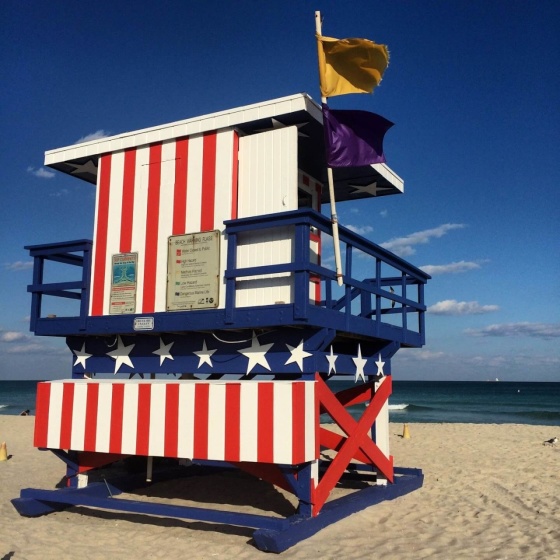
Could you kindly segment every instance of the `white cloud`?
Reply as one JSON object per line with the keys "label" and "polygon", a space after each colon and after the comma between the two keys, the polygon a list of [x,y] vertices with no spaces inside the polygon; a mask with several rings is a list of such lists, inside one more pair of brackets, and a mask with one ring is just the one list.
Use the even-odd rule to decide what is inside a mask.
{"label": "white cloud", "polygon": [[4,331],[0,333],[0,341],[3,342],[10,343],[27,339],[29,336],[21,332],[13,331]]}
{"label": "white cloud", "polygon": [[379,213],[382,218],[386,218],[388,216],[388,212],[386,209],[379,212]]}
{"label": "white cloud", "polygon": [[477,301],[465,302],[459,302],[455,300],[444,300],[434,304],[427,309],[428,312],[436,315],[464,315],[483,314],[493,312],[500,309],[497,305],[480,305]]}
{"label": "white cloud", "polygon": [[9,347],[6,351],[6,353],[11,354],[18,354],[39,353],[44,354],[46,349],[44,345],[34,342],[29,343],[17,345]]}
{"label": "white cloud", "polygon": [[30,166],[27,169],[27,171],[36,177],[46,179],[50,179],[54,177],[55,173],[42,167],[35,169],[34,167]]}
{"label": "white cloud", "polygon": [[404,237],[395,238],[381,244],[381,246],[401,256],[408,256],[414,254],[416,251],[414,246],[420,244],[426,244],[433,238],[440,238],[452,230],[465,228],[465,224],[443,224],[435,228],[416,232]]}
{"label": "white cloud", "polygon": [[346,227],[355,233],[356,233],[363,236],[374,231],[373,227],[368,225],[362,226],[347,225]]}
{"label": "white cloud", "polygon": [[17,262],[9,263],[5,263],[4,266],[5,269],[10,271],[14,271],[29,270],[33,268],[33,261],[15,261]]}
{"label": "white cloud", "polygon": [[460,261],[442,265],[424,265],[419,267],[425,272],[433,276],[441,274],[454,274],[463,273],[467,271],[475,269],[479,269],[481,265],[478,262]]}
{"label": "white cloud", "polygon": [[109,133],[101,129],[99,130],[98,130],[93,133],[88,134],[80,138],[73,143],[76,144],[101,139],[109,136]]}
{"label": "white cloud", "polygon": [[468,329],[464,332],[472,336],[483,337],[517,337],[521,336],[534,338],[549,339],[560,337],[560,323],[541,323],[520,322],[516,323],[495,324],[479,329]]}
{"label": "white cloud", "polygon": [[69,190],[67,189],[62,189],[58,191],[52,193],[51,192],[49,196],[54,197],[61,197],[66,196],[69,194]]}
{"label": "white cloud", "polygon": [[431,351],[427,350],[420,350],[414,354],[415,357],[420,360],[434,360],[443,358],[445,355],[445,353],[440,351],[438,352]]}

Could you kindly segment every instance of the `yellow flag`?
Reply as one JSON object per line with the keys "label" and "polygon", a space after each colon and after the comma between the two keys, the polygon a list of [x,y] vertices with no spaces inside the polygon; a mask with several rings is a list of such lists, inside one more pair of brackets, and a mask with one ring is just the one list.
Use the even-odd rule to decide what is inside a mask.
{"label": "yellow flag", "polygon": [[387,47],[366,39],[351,38],[347,39],[338,39],[317,35],[319,64],[320,86],[322,96],[327,97],[353,93],[371,93],[380,82],[384,72],[388,65],[389,55]]}

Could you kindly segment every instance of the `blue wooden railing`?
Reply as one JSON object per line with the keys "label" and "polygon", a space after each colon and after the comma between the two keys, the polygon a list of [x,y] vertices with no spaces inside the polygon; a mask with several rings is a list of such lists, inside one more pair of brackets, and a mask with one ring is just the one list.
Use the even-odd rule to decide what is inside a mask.
{"label": "blue wooden railing", "polygon": [[[154,313],[156,331],[205,330],[220,328],[247,328],[295,324],[325,327],[366,336],[372,336],[417,346],[424,344],[424,286],[430,276],[399,257],[341,225],[339,231],[344,274],[342,287],[338,286],[335,268],[311,262],[310,233],[322,232],[322,247],[327,248],[333,228],[330,220],[318,212],[308,209],[226,221],[227,257],[225,309],[184,311]],[[131,316],[88,317],[92,242],[87,240],[25,247],[34,259],[33,282],[27,289],[32,295],[31,330],[39,334],[62,336],[84,334],[133,332]],[[293,229],[293,258],[286,263],[238,268],[238,247],[243,234],[280,227]],[[239,279],[280,273],[293,273],[294,300],[285,304],[241,308],[236,306],[236,290]],[[41,313],[43,295],[78,299],[80,308],[78,317],[43,318]],[[44,266],[49,261],[82,267],[81,278],[70,282],[44,283]],[[310,280],[321,284],[321,302],[310,301],[309,292]]]}

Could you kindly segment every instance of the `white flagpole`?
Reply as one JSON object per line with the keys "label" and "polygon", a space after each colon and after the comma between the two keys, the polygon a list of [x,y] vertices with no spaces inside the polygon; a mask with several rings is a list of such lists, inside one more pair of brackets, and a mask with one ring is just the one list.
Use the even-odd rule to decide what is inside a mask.
{"label": "white flagpole", "polygon": [[[329,192],[331,215],[332,230],[334,247],[336,273],[337,281],[339,286],[342,286],[343,282],[343,277],[341,265],[340,244],[339,240],[338,221],[336,210],[333,173],[332,168],[327,167],[327,172]],[[320,11],[315,11],[316,34],[322,35],[322,28]],[[328,99],[322,95],[321,99],[322,103],[326,104]],[[318,49],[320,48],[318,43]]]}

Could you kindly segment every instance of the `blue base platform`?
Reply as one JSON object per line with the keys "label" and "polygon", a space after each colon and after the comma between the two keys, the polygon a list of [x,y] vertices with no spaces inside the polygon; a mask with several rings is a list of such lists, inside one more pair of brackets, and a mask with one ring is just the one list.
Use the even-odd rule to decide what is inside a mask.
{"label": "blue base platform", "polygon": [[[279,518],[261,515],[222,511],[214,509],[173,505],[117,498],[123,491],[122,487],[104,481],[91,483],[85,488],[66,488],[54,490],[30,489],[23,489],[19,498],[13,499],[12,503],[21,516],[36,517],[74,506],[96,507],[108,510],[153,515],[254,528],[253,537],[257,548],[263,551],[279,553],[308,538],[327,526],[366,508],[387,500],[392,500],[420,488],[424,478],[421,470],[412,468],[394,468],[395,476],[394,483],[383,486],[370,486],[326,503],[318,516],[309,518],[297,513],[287,518]],[[154,481],[159,481],[159,477],[154,477]]]}

